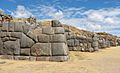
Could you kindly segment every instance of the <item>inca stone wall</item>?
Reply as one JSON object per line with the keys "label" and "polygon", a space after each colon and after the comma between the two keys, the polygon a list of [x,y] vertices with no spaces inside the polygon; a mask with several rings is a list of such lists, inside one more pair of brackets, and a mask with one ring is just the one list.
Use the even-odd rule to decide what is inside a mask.
{"label": "inca stone wall", "polygon": [[66,29],[67,44],[69,48],[70,51],[76,51],[91,52],[98,51],[100,49],[108,48],[112,46],[119,46],[120,42],[119,40],[116,40],[114,36],[111,37],[114,37],[114,40],[108,39],[110,38],[105,38],[101,36],[100,36],[95,33],[90,37],[91,36],[87,37],[82,35],[78,35],[72,32],[70,31],[72,30]]}
{"label": "inca stone wall", "polygon": [[74,33],[69,32],[65,34],[68,34],[66,35],[67,37],[67,43],[70,51],[77,51],[90,52],[97,51],[98,49],[98,41],[97,36],[90,37],[80,36],[75,35]]}
{"label": "inca stone wall", "polygon": [[68,60],[68,49],[66,41],[65,31],[60,22],[53,20],[51,23],[52,25],[48,27],[47,26],[41,27],[36,27],[36,25],[32,25],[24,23],[1,23],[0,26],[0,52],[1,58],[5,58],[19,60],[29,60],[46,61],[64,61]]}

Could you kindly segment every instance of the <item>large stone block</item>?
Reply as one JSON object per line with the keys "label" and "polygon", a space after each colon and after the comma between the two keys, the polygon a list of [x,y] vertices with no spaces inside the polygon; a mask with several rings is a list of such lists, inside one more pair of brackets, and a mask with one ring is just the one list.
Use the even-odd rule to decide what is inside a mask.
{"label": "large stone block", "polygon": [[33,41],[38,42],[37,35],[36,36],[33,32],[29,31],[27,34],[27,36],[29,36]]}
{"label": "large stone block", "polygon": [[36,37],[38,37],[38,42],[43,43],[48,43],[50,40],[49,35],[44,34],[40,34]]}
{"label": "large stone block", "polygon": [[52,27],[62,27],[62,24],[57,20],[52,20]]}
{"label": "large stone block", "polygon": [[68,48],[66,44],[64,43],[52,43],[52,55],[54,56],[58,56],[61,55],[59,56],[64,55],[68,55]]}
{"label": "large stone block", "polygon": [[30,57],[28,56],[14,56],[14,60],[30,60]]}
{"label": "large stone block", "polygon": [[53,27],[55,35],[56,34],[64,34],[65,33],[65,29],[62,27]]}
{"label": "large stone block", "polygon": [[61,34],[53,34],[55,35],[51,35],[50,38],[50,42],[59,43],[66,43],[66,39],[65,35]]}
{"label": "large stone block", "polygon": [[51,56],[50,59],[50,61],[54,61],[59,62],[67,61],[69,58],[69,56]]}
{"label": "large stone block", "polygon": [[43,27],[42,30],[43,35],[44,34],[48,34],[49,35],[54,34],[54,31],[52,27]]}
{"label": "large stone block", "polygon": [[50,61],[50,56],[39,56],[41,57],[36,57],[36,61]]}
{"label": "large stone block", "polygon": [[19,23],[15,23],[14,26],[14,31],[17,32],[22,32],[23,30],[23,26],[22,28],[23,25],[22,24],[18,22]]}
{"label": "large stone block", "polygon": [[14,55],[12,54],[19,55],[20,53],[20,45],[19,40],[15,40],[17,41],[10,41],[4,42],[4,46],[6,50],[7,54],[9,54]]}
{"label": "large stone block", "polygon": [[50,56],[51,54],[51,44],[49,43],[38,43],[34,44],[31,48],[31,55],[36,56]]}
{"label": "large stone block", "polygon": [[28,48],[32,47],[35,42],[30,38],[28,37],[24,34],[22,34],[22,36],[20,40],[20,47],[23,48]]}
{"label": "large stone block", "polygon": [[3,25],[1,31],[6,31],[7,33],[8,29],[8,23],[3,23]]}
{"label": "large stone block", "polygon": [[30,29],[30,25],[23,23],[21,24],[25,24],[23,26],[23,33],[27,34],[31,28]]}
{"label": "large stone block", "polygon": [[20,50],[20,55],[29,56],[30,56],[30,48],[25,48]]}

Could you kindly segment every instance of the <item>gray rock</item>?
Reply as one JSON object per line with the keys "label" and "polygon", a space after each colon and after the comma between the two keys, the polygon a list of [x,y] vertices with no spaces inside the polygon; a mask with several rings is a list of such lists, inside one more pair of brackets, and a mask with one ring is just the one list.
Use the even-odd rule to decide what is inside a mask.
{"label": "gray rock", "polygon": [[57,20],[52,20],[52,27],[62,27],[62,24]]}
{"label": "gray rock", "polygon": [[54,31],[52,27],[43,27],[42,29],[42,33],[45,34],[51,35],[54,34]]}
{"label": "gray rock", "polygon": [[32,32],[29,31],[27,34],[28,37],[29,35],[29,39],[30,37],[33,41],[38,42],[37,35],[36,35]]}
{"label": "gray rock", "polygon": [[67,56],[51,56],[50,59],[50,61],[63,62],[68,60],[70,58]]}
{"label": "gray rock", "polygon": [[65,32],[64,28],[62,27],[54,27],[53,30],[54,28],[54,33],[57,34],[64,34]]}
{"label": "gray rock", "polygon": [[52,43],[52,55],[55,56],[64,55],[68,55],[68,48],[66,44],[64,43]]}
{"label": "gray rock", "polygon": [[50,36],[50,41],[56,43],[54,42],[59,43],[66,43],[66,39],[65,35],[61,34],[55,34]]}
{"label": "gray rock", "polygon": [[75,46],[79,46],[79,40],[75,39],[74,42]]}
{"label": "gray rock", "polygon": [[24,34],[22,34],[22,36],[20,40],[20,47],[23,48],[28,48],[32,47],[35,42],[30,38],[28,37]]}
{"label": "gray rock", "polygon": [[96,41],[92,43],[92,47],[98,47],[98,41]]}
{"label": "gray rock", "polygon": [[31,28],[29,27],[31,26],[24,23],[22,24],[24,24],[23,27],[23,33],[26,34],[28,33]]}
{"label": "gray rock", "polygon": [[30,48],[25,48],[20,50],[20,55],[26,56],[30,56]]}
{"label": "gray rock", "polygon": [[40,57],[36,57],[36,61],[50,61],[50,56],[42,56]]}
{"label": "gray rock", "polygon": [[2,40],[1,39],[0,37],[0,54],[2,54],[3,44]]}
{"label": "gray rock", "polygon": [[75,43],[74,45],[74,39],[69,39],[71,40],[67,40],[67,45],[70,47],[74,47]]}
{"label": "gray rock", "polygon": [[18,38],[10,37],[9,36],[9,40],[12,41],[16,41],[17,39]]}
{"label": "gray rock", "polygon": [[51,44],[49,43],[38,43],[34,44],[31,48],[31,55],[36,56],[50,56],[51,54]]}
{"label": "gray rock", "polygon": [[3,42],[8,41],[9,41],[9,37],[3,37],[5,38],[1,38],[1,39]]}
{"label": "gray rock", "polygon": [[40,34],[36,37],[38,37],[38,42],[43,43],[48,43],[50,40],[49,35],[44,34]]}
{"label": "gray rock", "polygon": [[4,46],[6,50],[7,54],[14,55],[12,54],[19,55],[20,53],[20,45],[19,40],[15,40],[17,41],[10,41],[4,42]]}

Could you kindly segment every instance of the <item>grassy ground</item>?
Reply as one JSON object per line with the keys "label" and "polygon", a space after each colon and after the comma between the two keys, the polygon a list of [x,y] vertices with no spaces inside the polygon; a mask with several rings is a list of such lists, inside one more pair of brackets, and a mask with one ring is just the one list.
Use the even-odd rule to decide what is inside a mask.
{"label": "grassy ground", "polygon": [[70,52],[70,56],[71,56],[69,61],[65,62],[43,62],[36,61],[38,62],[31,61],[33,62],[27,61],[21,61],[5,60],[1,60],[0,58],[0,73],[120,73],[120,47],[113,47],[111,48],[103,49],[97,52],[92,53],[84,52]]}

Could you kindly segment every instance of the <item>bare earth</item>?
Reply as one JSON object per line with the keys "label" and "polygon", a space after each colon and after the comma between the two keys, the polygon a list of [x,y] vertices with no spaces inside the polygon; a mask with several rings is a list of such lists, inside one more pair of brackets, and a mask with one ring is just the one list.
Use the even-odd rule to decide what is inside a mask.
{"label": "bare earth", "polygon": [[38,62],[32,61],[33,62],[27,61],[21,61],[5,60],[1,60],[0,58],[0,73],[120,73],[120,46],[118,47],[114,47],[100,50],[100,51],[92,53],[76,52],[70,52],[70,56],[71,56],[70,60],[66,62],[42,62],[36,61]]}

